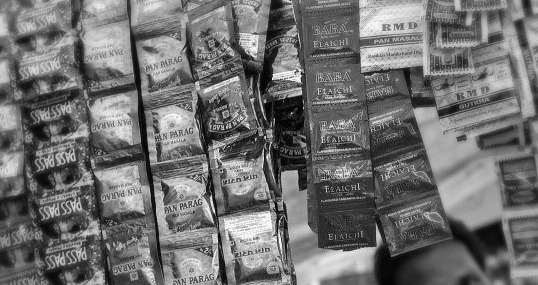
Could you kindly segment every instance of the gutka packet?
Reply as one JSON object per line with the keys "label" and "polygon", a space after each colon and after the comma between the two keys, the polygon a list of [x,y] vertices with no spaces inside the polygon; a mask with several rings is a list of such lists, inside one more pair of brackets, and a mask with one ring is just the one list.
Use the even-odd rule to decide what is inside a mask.
{"label": "gutka packet", "polygon": [[23,135],[21,117],[20,107],[17,105],[0,105],[0,152],[11,152],[22,151],[23,141]]}
{"label": "gutka packet", "polygon": [[[0,245],[0,255],[2,258],[2,263],[0,263],[0,268],[1,276],[7,276],[12,275],[36,268],[38,259],[35,248],[35,240],[40,238],[40,233],[30,221],[11,227],[3,227],[0,231],[0,237],[2,238],[2,242]],[[10,283],[1,283],[5,285]]]}
{"label": "gutka packet", "polygon": [[506,212],[502,219],[503,229],[507,244],[510,260],[510,274],[512,278],[535,277],[535,272],[538,267],[537,256],[537,250],[538,246],[537,242],[536,229],[538,226],[538,214],[536,210],[526,210],[520,211]]}
{"label": "gutka packet", "polygon": [[511,208],[532,207],[538,205],[538,176],[536,160],[533,154],[527,153],[522,153],[522,154],[509,158],[501,158],[496,161],[497,170],[501,183],[501,190],[503,205],[506,208]]}
{"label": "gutka packet", "polygon": [[279,249],[276,234],[276,214],[267,205],[259,208],[254,208],[246,211],[224,216],[219,219],[219,226],[227,278],[230,285],[241,284],[253,284],[260,282],[267,284],[281,284],[283,272],[282,265],[282,254]]}
{"label": "gutka packet", "polygon": [[180,13],[184,12],[184,5],[185,1],[171,0],[130,0],[130,5],[131,25],[133,28],[133,32],[136,36],[141,33],[143,33],[154,28],[159,22],[168,20],[178,16]]}
{"label": "gutka packet", "polygon": [[43,279],[42,273],[37,264],[35,264],[29,269],[16,272],[18,273],[11,274],[4,276],[0,276],[0,284],[30,284],[34,285],[43,283],[40,283]]}
{"label": "gutka packet", "polygon": [[90,25],[100,23],[108,23],[120,21],[128,18],[127,7],[127,0],[83,0],[82,3],[80,18],[83,25]]}
{"label": "gutka packet", "polygon": [[435,101],[432,89],[431,88],[431,80],[429,76],[424,76],[422,67],[415,67],[410,69],[411,93],[411,99],[413,107],[435,107]]}
{"label": "gutka packet", "polygon": [[455,11],[471,11],[494,10],[507,9],[507,0],[490,0],[486,1],[466,0],[454,0],[455,6]]}
{"label": "gutka packet", "polygon": [[463,26],[452,24],[435,24],[436,30],[430,30],[435,36],[435,43],[436,47],[441,49],[461,47],[475,47],[488,42],[488,31],[487,12],[476,13],[476,15],[469,26]]}
{"label": "gutka packet", "polygon": [[15,91],[14,87],[16,80],[16,73],[15,69],[14,60],[8,58],[0,59],[0,104],[5,105],[3,104],[8,104],[21,99]]}
{"label": "gutka packet", "polygon": [[17,152],[0,152],[0,199],[3,199],[20,195],[26,192],[26,189],[24,175],[24,164],[25,166],[24,157],[24,153],[21,151]]}
{"label": "gutka packet", "polygon": [[479,148],[484,151],[502,149],[513,150],[530,145],[531,143],[531,133],[530,126],[529,122],[521,122],[523,123],[516,124],[503,128],[477,136],[476,140]]}
{"label": "gutka packet", "polygon": [[[443,23],[459,25],[465,25],[469,14],[465,12],[459,12],[455,10],[455,5],[454,0],[442,1],[431,0],[427,0],[426,5],[426,11],[425,15],[426,21],[431,22]],[[472,12],[470,14],[472,17]]]}
{"label": "gutka packet", "polygon": [[21,195],[15,197],[3,198],[0,202],[0,210],[2,211],[2,215],[0,218],[0,227],[3,228],[11,227],[24,222],[32,220],[31,211],[29,205],[29,199],[28,195]]}
{"label": "gutka packet", "polygon": [[304,168],[306,164],[306,156],[308,153],[307,139],[305,133],[304,122],[305,118],[304,114],[302,98],[298,97],[275,102],[274,119],[275,117],[275,147],[278,151],[280,162],[280,167],[284,170],[292,170]]}

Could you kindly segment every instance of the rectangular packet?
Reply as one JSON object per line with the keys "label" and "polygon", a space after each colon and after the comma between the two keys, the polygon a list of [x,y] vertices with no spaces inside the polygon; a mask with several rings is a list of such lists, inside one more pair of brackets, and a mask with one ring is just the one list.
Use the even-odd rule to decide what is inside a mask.
{"label": "rectangular packet", "polygon": [[298,97],[292,98],[275,102],[275,117],[275,147],[278,151],[280,162],[280,166],[283,171],[288,170],[293,170],[306,167],[306,156],[308,153],[308,148],[305,133],[304,122],[305,118],[304,114],[302,98]]}
{"label": "rectangular packet", "polygon": [[22,151],[23,143],[23,135],[21,117],[21,113],[19,105],[13,105],[0,105],[0,152],[13,152]]}
{"label": "rectangular packet", "polygon": [[240,56],[237,50],[234,33],[234,26],[230,4],[223,0],[216,0],[192,10],[187,13],[189,21],[187,28],[189,32],[188,35],[190,45],[191,59],[191,65],[195,81],[198,81],[217,73],[231,71],[241,69]]}
{"label": "rectangular packet", "polygon": [[163,264],[164,284],[189,284],[212,285],[221,284],[219,250],[219,246],[217,234],[211,234],[203,232],[203,233],[185,235],[167,239],[166,242],[161,242],[161,255]]}
{"label": "rectangular packet", "polygon": [[149,215],[153,216],[151,200],[151,192],[144,160],[125,163],[120,162],[95,169],[94,170],[97,199],[99,203],[99,209],[101,224],[107,227],[119,225],[124,222],[145,217]]}
{"label": "rectangular packet", "polygon": [[20,152],[0,152],[0,199],[12,197],[20,195],[26,192],[26,189],[24,175],[24,166],[25,164],[24,159],[24,154],[21,150]]}
{"label": "rectangular packet", "polygon": [[166,242],[169,238],[190,235],[195,231],[203,229],[216,229],[216,226],[213,199],[208,186],[209,172],[205,156],[194,159],[185,160],[181,167],[165,172],[154,172],[154,189],[157,221],[161,243]]}
{"label": "rectangular packet", "polygon": [[198,93],[200,98],[200,104],[202,112],[202,122],[206,133],[205,138],[208,144],[236,135],[241,135],[254,132],[258,129],[258,123],[254,114],[253,107],[251,102],[247,84],[244,74],[240,73],[219,83],[202,88]]}
{"label": "rectangular packet", "polygon": [[[36,230],[36,229],[32,222],[28,220],[28,222],[18,224],[12,227],[3,227],[0,231],[0,257],[2,261],[0,264],[0,276],[8,276],[29,270],[36,267],[38,259],[36,257],[35,245],[34,245],[36,238],[39,239],[40,232]],[[10,284],[8,283],[0,283],[1,284]]]}
{"label": "rectangular packet", "polygon": [[160,22],[150,29],[138,35],[136,39],[136,47],[138,58],[141,83],[141,92],[143,98],[150,95],[164,95],[172,92],[176,92],[182,87],[194,83],[189,64],[187,50],[187,40],[185,32],[186,19],[185,16],[179,16],[175,18]]}
{"label": "rectangular packet", "polygon": [[0,201],[0,208],[2,212],[2,215],[0,219],[0,228],[4,228],[11,227],[24,222],[32,220],[31,212],[29,205],[29,197],[25,194],[13,197],[3,198]]}
{"label": "rectangular packet", "polygon": [[356,10],[358,6],[358,1],[354,0],[339,0],[328,3],[322,0],[304,0],[300,2],[300,8],[305,16],[310,14],[311,15],[327,12],[336,14],[338,12],[348,11],[352,10]]}
{"label": "rectangular packet", "polygon": [[36,99],[23,105],[21,108],[24,136],[24,141],[26,146],[32,146],[36,148],[53,143],[58,143],[66,140],[80,138],[86,138],[89,136],[88,111],[85,98],[80,90],[73,90],[65,92],[57,93],[53,97]]}
{"label": "rectangular packet", "polygon": [[62,243],[81,237],[100,236],[100,229],[97,205],[95,198],[95,188],[92,186],[84,186],[86,187],[73,188],[56,194],[41,198],[35,198],[31,204],[35,213],[35,219],[37,226],[42,233],[42,244],[49,246],[58,242]]}
{"label": "rectangular packet", "polygon": [[459,12],[455,10],[455,5],[454,0],[445,1],[427,0],[426,5],[425,18],[427,22],[432,22],[452,24],[461,25],[465,25],[468,17],[470,14],[472,17],[472,13]]}
{"label": "rectangular packet", "polygon": [[14,63],[12,59],[6,58],[2,58],[4,59],[0,59],[0,104],[8,104],[21,98],[16,98],[13,84],[16,80],[16,76]]}
{"label": "rectangular packet", "polygon": [[0,276],[0,284],[20,284],[39,285],[43,279],[41,271],[35,263],[34,266],[29,269],[17,272],[18,273],[11,274],[4,276]]}
{"label": "rectangular packet", "polygon": [[410,69],[411,93],[411,98],[412,104],[414,108],[419,107],[435,107],[435,101],[431,87],[431,79],[428,77],[423,75],[423,67],[415,67]]}
{"label": "rectangular packet", "polygon": [[128,18],[127,5],[127,0],[83,0],[82,4],[80,16],[81,22],[83,26],[116,22],[124,20]]}
{"label": "rectangular packet", "polygon": [[538,249],[538,236],[536,230],[538,226],[538,213],[534,210],[526,210],[522,211],[505,212],[502,219],[504,235],[506,240],[510,259],[510,276],[514,278],[535,277],[538,266],[537,257],[536,257]]}
{"label": "rectangular packet", "polygon": [[513,125],[480,135],[476,138],[478,147],[483,151],[491,150],[506,149],[518,149],[527,146],[531,144],[531,136],[529,122],[524,122],[522,123]]}
{"label": "rectangular packet", "polygon": [[502,201],[505,208],[509,208],[532,207],[538,204],[538,175],[535,157],[531,154],[526,154],[524,153],[511,158],[502,158],[496,161],[497,170],[500,181]]}
{"label": "rectangular packet", "polygon": [[90,136],[91,154],[94,164],[104,163],[123,158],[133,157],[143,153],[141,142],[138,109],[138,91],[132,90],[113,94],[109,93],[89,97],[88,101],[89,111]]}
{"label": "rectangular packet", "polygon": [[209,155],[217,210],[219,216],[229,213],[247,209],[259,205],[265,205],[270,198],[269,188],[264,171],[265,156],[264,155],[264,143],[260,137],[256,136],[251,136],[243,139],[231,140],[229,143],[218,146],[211,150]]}
{"label": "rectangular packet", "polygon": [[130,221],[113,227],[109,227],[104,230],[103,235],[106,251],[106,255],[108,262],[109,284],[116,285],[129,283],[135,285],[154,285],[163,284],[163,276],[157,250],[157,246],[156,235],[153,223],[148,223],[149,219],[144,218],[136,220]]}
{"label": "rectangular packet", "polygon": [[514,90],[514,83],[511,74],[509,59],[501,44],[494,44],[481,47],[473,51],[476,72],[471,75],[465,75],[436,77],[432,81],[432,87],[436,101],[438,115],[443,133],[470,134],[478,134],[501,128],[512,124],[507,118],[519,112],[519,105]]}
{"label": "rectangular packet", "polygon": [[242,284],[281,284],[282,280],[282,254],[279,250],[277,242],[275,226],[276,226],[276,214],[266,206],[265,207],[255,208],[230,215],[223,216],[219,218],[219,226],[227,279],[229,285]]}
{"label": "rectangular packet", "polygon": [[184,158],[205,154],[200,131],[200,125],[197,104],[198,96],[191,86],[177,93],[166,93],[161,96],[155,95],[145,98],[145,108],[146,126],[148,138],[149,159],[153,167],[160,167],[159,165],[169,164]]}
{"label": "rectangular packet", "polygon": [[123,88],[134,85],[134,74],[131,50],[131,42],[129,21],[126,19],[122,21],[99,25],[85,26],[80,33],[80,37],[83,45],[83,68],[88,92],[91,93],[101,92],[107,90]]}
{"label": "rectangular packet", "polygon": [[185,6],[184,8],[185,1],[173,0],[130,0],[130,12],[131,24],[135,38],[139,34],[153,28],[160,22],[168,20],[178,16],[180,13],[185,12]]}
{"label": "rectangular packet", "polygon": [[380,220],[383,228],[385,239],[392,257],[423,247],[443,241],[451,239],[452,235],[440,197],[437,195],[432,195],[419,200],[409,200],[404,203],[379,209]]}
{"label": "rectangular packet", "polygon": [[464,26],[460,26],[453,24],[436,24],[436,30],[432,31],[435,35],[435,43],[436,47],[441,49],[463,47],[474,47],[484,43],[488,43],[488,33],[487,12],[477,13],[470,25]]}
{"label": "rectangular packet", "polygon": [[478,0],[454,0],[455,4],[455,11],[473,11],[492,10],[507,9],[507,0],[488,0],[484,1]]}
{"label": "rectangular packet", "polygon": [[361,69],[362,73],[384,70],[418,66],[422,65],[423,44],[422,46],[423,37],[424,23],[421,19],[422,3],[420,0],[408,1],[390,0],[377,4],[376,2],[370,7],[368,3],[361,7],[360,12],[360,47]]}

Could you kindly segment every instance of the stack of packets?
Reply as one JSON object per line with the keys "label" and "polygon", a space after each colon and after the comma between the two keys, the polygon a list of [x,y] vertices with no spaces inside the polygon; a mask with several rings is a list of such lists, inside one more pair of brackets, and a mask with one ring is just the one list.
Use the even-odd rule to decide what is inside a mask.
{"label": "stack of packets", "polygon": [[431,167],[414,114],[407,85],[403,72],[399,70],[372,74],[365,77],[365,84],[370,130],[370,144],[375,183],[376,204],[384,234],[384,239],[388,246],[391,255],[395,256],[415,249],[446,240],[452,237]]}
{"label": "stack of packets", "polygon": [[124,284],[132,281],[138,284],[162,284],[163,279],[158,250],[152,201],[145,156],[142,149],[138,114],[139,104],[133,65],[129,20],[127,10],[127,0],[85,0],[80,13],[81,21],[80,36],[81,40],[84,77],[88,100],[90,131],[90,153],[95,178],[102,234],[104,241],[108,270],[107,282],[111,284]]}
{"label": "stack of packets", "polygon": [[336,250],[352,250],[376,245],[375,209],[372,169],[370,157],[370,148],[366,99],[364,95],[364,78],[360,72],[358,41],[359,37],[357,3],[353,1],[340,1],[333,6],[321,1],[302,1],[301,7],[304,47],[303,47],[306,75],[305,111],[308,118],[305,123],[310,141],[311,154],[308,164],[308,180],[309,224],[318,235],[318,247]]}
{"label": "stack of packets", "polygon": [[538,269],[538,265],[536,254],[538,247],[538,235],[537,231],[538,225],[538,181],[537,160],[536,155],[530,151],[521,151],[523,152],[514,153],[497,157],[496,162],[497,170],[500,181],[501,194],[503,203],[503,214],[502,223],[510,258],[510,273],[512,278],[527,278],[536,277],[536,273]]}

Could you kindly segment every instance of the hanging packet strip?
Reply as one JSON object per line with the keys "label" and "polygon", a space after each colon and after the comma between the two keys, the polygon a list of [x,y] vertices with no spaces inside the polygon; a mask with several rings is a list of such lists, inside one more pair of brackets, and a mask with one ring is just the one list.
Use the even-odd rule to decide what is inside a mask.
{"label": "hanging packet strip", "polygon": [[379,209],[380,220],[383,228],[385,239],[392,257],[423,247],[440,242],[451,239],[452,235],[442,203],[438,195],[432,195],[419,200],[409,200],[397,205]]}
{"label": "hanging packet strip", "polygon": [[137,220],[129,221],[113,227],[109,227],[104,230],[103,235],[106,248],[106,255],[108,262],[109,280],[111,285],[117,285],[129,283],[135,285],[154,285],[163,284],[163,278],[157,250],[157,246],[156,235],[153,223],[148,223],[150,219],[143,218]]}
{"label": "hanging packet strip", "polygon": [[478,48],[473,51],[476,72],[471,75],[448,76],[433,78],[432,87],[436,100],[437,110],[443,133],[472,134],[478,134],[507,126],[512,123],[505,118],[519,113],[519,107],[514,91],[514,83],[511,75],[509,59],[501,44],[494,44]]}
{"label": "hanging packet strip", "polygon": [[506,212],[502,219],[504,235],[506,240],[510,259],[510,276],[513,278],[535,277],[538,269],[538,235],[536,229],[538,226],[538,214],[534,208],[530,210]]}
{"label": "hanging packet strip", "polygon": [[145,161],[135,161],[127,163],[119,163],[94,170],[101,224],[107,227],[119,225],[131,220],[152,216],[151,193],[145,165]]}
{"label": "hanging packet strip", "polygon": [[275,102],[275,116],[275,146],[278,151],[280,159],[280,165],[283,171],[288,170],[304,168],[306,164],[306,156],[308,152],[307,142],[305,134],[304,123],[305,118],[304,114],[302,98],[298,97],[288,99]]}
{"label": "hanging packet strip", "polygon": [[388,69],[394,69],[418,66],[422,65],[422,47],[424,23],[421,19],[422,4],[422,0],[410,0],[404,1],[393,0],[380,2],[368,3],[364,2],[360,8],[360,53],[362,72],[370,72]]}
{"label": "hanging packet strip", "polygon": [[452,24],[461,25],[465,25],[468,17],[474,15],[471,13],[459,12],[455,10],[455,5],[454,0],[436,1],[438,0],[426,0],[426,6],[425,17],[427,22],[432,22]]}
{"label": "hanging packet strip", "polygon": [[265,204],[265,206],[248,210],[230,215],[223,216],[219,218],[219,226],[227,278],[228,284],[232,285],[241,284],[281,284],[282,280],[282,255],[278,247],[275,228],[276,224],[276,213]]}
{"label": "hanging packet strip", "polygon": [[184,10],[184,1],[170,0],[130,0],[130,11],[131,25],[133,29],[133,33],[137,38],[139,34],[144,33],[155,28],[160,22],[169,20],[178,17]]}
{"label": "hanging packet strip", "polygon": [[436,47],[441,49],[450,48],[479,46],[480,44],[488,42],[488,33],[487,12],[476,13],[477,15],[470,25],[466,26],[460,26],[452,24],[436,24],[436,29],[431,31],[435,36],[435,43]]}
{"label": "hanging packet strip", "polygon": [[20,107],[17,105],[0,105],[0,152],[13,152],[22,151],[23,143],[23,137],[21,117]]}
{"label": "hanging packet strip", "polygon": [[484,1],[474,0],[454,0],[455,6],[455,11],[473,11],[492,10],[507,9],[507,0],[488,0]]}
{"label": "hanging packet strip", "polygon": [[[13,227],[3,227],[0,231],[0,237],[3,241],[0,245],[0,257],[2,261],[0,264],[0,276],[6,276],[29,270],[36,267],[37,255],[35,249],[35,240],[40,240],[40,232],[35,227],[31,221],[19,224]],[[8,283],[0,283],[4,285]]]}
{"label": "hanging packet strip", "polygon": [[14,61],[8,58],[3,58],[5,59],[0,59],[0,104],[4,105],[19,100],[18,96],[15,92],[14,87],[14,82],[16,82],[16,74],[15,70]]}
{"label": "hanging packet strip", "polygon": [[522,154],[508,159],[502,158],[496,161],[497,170],[501,183],[501,190],[503,205],[504,207],[509,209],[527,207],[532,207],[538,205],[538,174],[535,157],[531,153],[526,154]]}
{"label": "hanging packet strip", "polygon": [[39,284],[51,285],[68,285],[77,282],[78,284],[107,285],[105,269],[103,267],[104,261],[100,238],[91,237],[74,239],[67,242],[46,247],[38,247],[39,255],[43,261],[40,262],[43,273],[44,281]]}
{"label": "hanging packet strip", "polygon": [[205,154],[201,139],[198,115],[197,103],[198,97],[192,85],[176,93],[167,93],[160,96],[156,94],[145,98],[145,111],[148,139],[149,157],[152,167],[160,167],[159,165],[169,164],[184,158]]}
{"label": "hanging packet strip", "polygon": [[93,177],[91,170],[91,164],[89,158],[89,149],[87,139],[82,138],[75,140],[69,140],[45,146],[39,149],[25,148],[25,164],[26,184],[30,193],[37,197],[53,195],[60,191],[94,184]]}
{"label": "hanging packet strip", "polygon": [[246,138],[237,140],[230,140],[229,143],[217,146],[210,151],[210,164],[212,173],[216,204],[217,204],[217,213],[220,217],[225,214],[246,209],[259,205],[266,205],[270,198],[269,187],[266,180],[264,169],[264,147],[262,139],[256,136],[251,136]]}
{"label": "hanging packet strip", "polygon": [[138,111],[138,94],[136,90],[133,90],[114,94],[107,93],[96,96],[91,96],[88,101],[89,109],[89,113],[91,153],[94,165],[116,160],[135,156],[143,153],[141,140]]}
{"label": "hanging packet strip", "polygon": [[165,241],[161,242],[161,255],[163,264],[164,280],[164,284],[213,285],[221,284],[220,271],[219,246],[217,234],[202,233],[192,234],[169,238]]}
{"label": "hanging packet strip", "polygon": [[122,21],[99,25],[85,26],[81,32],[80,37],[83,44],[83,66],[87,89],[90,93],[101,92],[107,90],[116,89],[128,86],[134,85],[134,75],[131,48],[131,43],[129,22],[127,19]]}
{"label": "hanging packet strip", "polygon": [[24,177],[24,154],[21,150],[20,152],[0,152],[0,199],[12,197],[20,195],[26,192],[25,182]]}
{"label": "hanging packet strip", "polygon": [[211,194],[208,190],[208,181],[209,171],[205,160],[205,156],[194,159],[190,159],[183,161],[181,168],[177,168],[164,172],[154,172],[154,189],[157,221],[159,229],[159,234],[161,242],[166,242],[169,238],[189,235],[196,230],[207,229],[212,230],[216,229],[216,225],[214,215],[214,207]]}
{"label": "hanging packet strip", "polygon": [[0,228],[12,227],[12,226],[28,221],[32,219],[31,212],[29,205],[29,195],[26,194],[14,197],[4,198],[0,201],[0,210],[2,214],[0,216]]}
{"label": "hanging packet strip", "polygon": [[188,25],[191,56],[191,65],[193,72],[194,78],[198,81],[215,74],[222,72],[229,72],[243,68],[240,59],[240,54],[237,52],[234,33],[234,26],[230,4],[222,0],[217,0],[197,8],[188,12],[189,25]]}
{"label": "hanging packet strip", "polygon": [[100,24],[116,22],[121,21],[128,18],[127,5],[127,0],[84,0],[82,4],[80,17],[81,21],[84,26],[96,24]]}

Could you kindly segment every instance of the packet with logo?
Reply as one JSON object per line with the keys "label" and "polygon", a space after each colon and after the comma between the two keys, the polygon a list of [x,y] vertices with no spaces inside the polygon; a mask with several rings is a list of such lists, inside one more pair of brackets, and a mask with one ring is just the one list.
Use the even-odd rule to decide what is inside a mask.
{"label": "packet with logo", "polygon": [[501,183],[501,192],[504,207],[507,208],[532,207],[538,205],[538,175],[535,157],[529,153],[523,153],[523,154],[508,158],[501,158],[496,161],[497,170]]}
{"label": "packet with logo", "polygon": [[507,9],[507,0],[489,0],[485,1],[467,0],[454,0],[455,6],[455,11],[473,11],[492,10]]}
{"label": "packet with logo", "polygon": [[468,17],[471,16],[472,18],[472,13],[459,12],[455,10],[455,5],[454,0],[442,1],[431,0],[427,0],[426,5],[426,11],[425,15],[426,21],[431,22],[443,23],[461,25],[465,25]]}
{"label": "packet with logo", "polygon": [[189,284],[212,285],[221,284],[219,250],[219,246],[217,234],[211,234],[204,232],[199,233],[190,233],[190,234],[167,239],[166,241],[161,242],[161,255],[163,264],[164,280],[165,284]]}
{"label": "packet with logo", "polygon": [[81,138],[79,139],[73,139],[44,146],[38,149],[28,148],[25,149],[25,162],[26,184],[29,190],[34,196],[39,197],[53,195],[60,191],[94,184],[89,155],[89,148],[87,139]]}
{"label": "packet with logo", "polygon": [[43,272],[44,280],[41,284],[51,285],[88,284],[103,285],[107,284],[105,268],[103,266],[104,262],[103,251],[100,238],[90,237],[80,237],[66,242],[38,248],[40,259],[41,257],[41,268]]}
{"label": "packet with logo", "polygon": [[36,285],[40,285],[42,280],[43,280],[43,276],[41,271],[36,263],[34,266],[28,269],[4,276],[0,276],[0,284],[23,284]]}
{"label": "packet with logo", "polygon": [[168,240],[168,237],[188,235],[195,230],[211,228],[212,229],[216,228],[214,213],[214,207],[211,194],[208,191],[208,181],[209,171],[205,160],[205,156],[196,159],[192,158],[185,161],[181,168],[176,168],[166,172],[154,173],[155,198],[157,222],[159,229],[159,235],[162,242]]}
{"label": "packet with logo", "polygon": [[198,97],[193,88],[187,88],[177,93],[168,93],[161,96],[153,95],[146,98],[145,105],[145,111],[148,139],[149,157],[152,167],[171,163],[184,158],[205,154],[201,138],[197,104]]}
{"label": "packet with logo", "polygon": [[131,48],[130,28],[128,19],[122,21],[99,25],[85,26],[79,34],[83,45],[83,67],[86,84],[89,93],[93,93],[130,86],[134,84],[134,75]]}
{"label": "packet with logo", "polygon": [[0,105],[0,152],[11,152],[22,151],[23,143],[23,137],[21,117],[20,107],[17,105]]}
{"label": "packet with logo", "polygon": [[29,204],[29,199],[28,195],[21,195],[14,197],[4,198],[0,200],[0,228],[4,228],[12,226],[33,219],[30,215]]}
{"label": "packet with logo", "polygon": [[84,97],[80,90],[72,90],[67,92],[57,93],[54,97],[37,100],[24,104],[21,108],[25,141],[26,146],[40,147],[47,144],[61,142],[65,140],[80,138],[89,136],[88,115],[87,105]]}
{"label": "packet with logo", "polygon": [[270,198],[269,188],[266,179],[264,171],[264,144],[261,138],[257,136],[251,136],[246,138],[237,140],[231,140],[229,143],[213,148],[210,153],[210,161],[217,207],[217,212],[219,216],[228,213],[242,210],[259,205],[265,205]]}
{"label": "packet with logo", "polygon": [[20,195],[26,192],[25,182],[24,175],[24,154],[21,150],[20,152],[0,152],[0,199],[12,197]]}
{"label": "packet with logo", "polygon": [[83,0],[82,3],[80,18],[83,25],[90,25],[100,23],[106,23],[115,22],[127,19],[127,0]]}
{"label": "packet with logo", "polygon": [[280,162],[280,167],[284,170],[292,170],[305,167],[306,163],[306,156],[308,152],[307,141],[305,136],[303,103],[301,97],[297,97],[275,102],[275,146],[278,151]]}
{"label": "packet with logo", "polygon": [[476,15],[469,26],[463,26],[452,24],[437,24],[435,30],[429,31],[434,33],[435,44],[439,49],[462,47],[473,47],[488,42],[488,31],[487,12],[476,13]]}
{"label": "packet with logo", "polygon": [[142,218],[148,215],[152,214],[151,195],[145,163],[145,161],[134,161],[126,163],[118,163],[94,170],[101,224],[108,227],[119,225],[126,221]]}
{"label": "packet with logo", "polygon": [[393,205],[379,209],[380,219],[390,254],[394,256],[423,247],[443,241],[451,239],[452,235],[440,197],[437,195],[433,195],[417,200],[407,200],[400,204]]}
{"label": "packet with logo", "polygon": [[240,69],[242,65],[240,61],[240,54],[237,52],[234,33],[234,26],[230,4],[222,0],[217,0],[197,8],[188,12],[189,25],[188,26],[191,57],[191,65],[193,72],[194,78],[198,81],[211,75],[223,72]]}
{"label": "packet with logo", "polygon": [[164,95],[171,92],[176,92],[180,87],[194,83],[188,61],[185,28],[186,20],[185,16],[177,16],[176,18],[160,22],[159,25],[139,35],[136,39],[136,48],[138,56],[141,84],[141,90],[143,98],[150,95]]}
{"label": "packet with logo", "polygon": [[530,209],[528,210],[506,212],[502,218],[504,235],[506,240],[510,259],[510,274],[512,278],[535,277],[538,266],[538,248],[536,228],[538,227],[538,212],[534,209]]}
{"label": "packet with logo", "polygon": [[276,224],[276,214],[265,203],[266,207],[255,208],[229,215],[223,216],[219,218],[219,226],[227,278],[228,284],[232,285],[239,284],[281,284],[282,280],[282,256],[279,250],[278,245],[275,228]]}
{"label": "packet with logo", "polygon": [[95,164],[98,164],[115,160],[121,158],[132,157],[141,154],[142,151],[138,112],[138,94],[136,90],[129,91],[112,94],[108,93],[90,97],[88,101],[89,109],[90,136],[91,152],[92,158]]}
{"label": "packet with logo", "polygon": [[163,277],[158,255],[154,225],[144,218],[123,223],[113,227],[106,228],[103,233],[106,249],[106,256],[108,261],[110,285],[126,284],[141,285],[154,285],[163,284]]}
{"label": "packet with logo", "polygon": [[49,52],[54,49],[58,49],[65,45],[72,45],[73,43],[78,44],[78,35],[76,30],[72,30],[58,31],[54,30],[49,32],[40,33],[35,35],[31,35],[15,39],[14,44],[11,52],[21,58],[30,57]]}
{"label": "packet with logo", "polygon": [[249,96],[247,83],[243,74],[237,74],[230,78],[219,83],[203,88],[199,91],[201,110],[203,110],[202,117],[203,125],[206,133],[205,137],[209,145],[215,141],[223,140],[224,138],[247,133],[251,133],[257,130],[258,125]]}
{"label": "packet with logo", "polygon": [[175,17],[179,16],[180,13],[184,12],[184,1],[174,0],[130,0],[130,12],[131,24],[135,38],[140,32],[144,32],[151,29],[159,23],[159,22],[168,20]]}
{"label": "packet with logo", "polygon": [[[36,261],[35,240],[39,238],[40,233],[35,227],[31,221],[18,224],[12,227],[3,227],[0,231],[0,237],[2,241],[0,244],[0,266],[0,276],[7,276],[29,270],[36,267]],[[5,285],[10,283],[1,283]]]}

